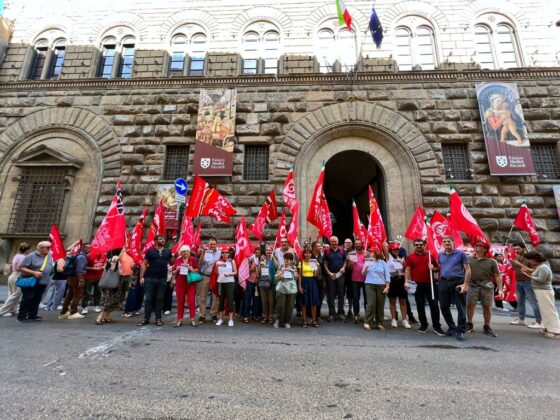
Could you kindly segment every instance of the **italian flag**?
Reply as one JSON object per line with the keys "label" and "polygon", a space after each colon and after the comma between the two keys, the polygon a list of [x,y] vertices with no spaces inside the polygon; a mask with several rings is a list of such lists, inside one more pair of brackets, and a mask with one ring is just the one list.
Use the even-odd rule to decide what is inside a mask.
{"label": "italian flag", "polygon": [[339,24],[342,25],[346,24],[347,27],[351,32],[352,28],[351,29],[352,18],[344,2],[344,0],[336,0],[336,4],[337,8]]}

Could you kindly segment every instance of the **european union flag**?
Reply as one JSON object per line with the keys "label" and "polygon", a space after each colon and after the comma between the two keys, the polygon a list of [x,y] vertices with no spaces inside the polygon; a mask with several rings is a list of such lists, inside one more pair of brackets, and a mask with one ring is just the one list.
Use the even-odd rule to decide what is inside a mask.
{"label": "european union flag", "polygon": [[373,40],[378,48],[380,48],[383,38],[383,29],[380,21],[374,8],[373,7],[372,12],[370,19],[369,26]]}

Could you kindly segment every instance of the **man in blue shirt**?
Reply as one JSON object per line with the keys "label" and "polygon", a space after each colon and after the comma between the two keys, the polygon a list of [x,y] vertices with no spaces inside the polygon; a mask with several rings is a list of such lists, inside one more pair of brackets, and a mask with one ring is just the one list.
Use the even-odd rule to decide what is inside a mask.
{"label": "man in blue shirt", "polygon": [[[468,290],[471,274],[470,266],[466,255],[460,250],[454,249],[453,237],[449,236],[444,236],[442,240],[444,252],[439,253],[438,260],[440,267],[439,296],[441,312],[449,328],[446,335],[450,336],[454,335],[458,341],[463,341],[466,328],[466,293]],[[450,308],[451,303],[454,298],[458,314],[458,321],[456,326]]]}

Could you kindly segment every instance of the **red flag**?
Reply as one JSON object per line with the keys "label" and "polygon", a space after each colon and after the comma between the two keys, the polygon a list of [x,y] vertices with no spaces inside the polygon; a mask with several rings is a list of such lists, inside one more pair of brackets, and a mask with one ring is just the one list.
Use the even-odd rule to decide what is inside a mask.
{"label": "red flag", "polygon": [[299,229],[299,203],[296,202],[296,205],[294,206],[293,213],[288,231],[287,235],[288,241],[291,245],[295,245],[296,240],[297,242],[297,237]]}
{"label": "red flag", "polygon": [[194,243],[197,248],[200,248],[202,245],[201,236],[201,232],[202,224],[199,220],[194,236]]}
{"label": "red flag", "polygon": [[412,241],[419,239],[426,239],[427,235],[426,226],[426,221],[425,223],[426,216],[425,212],[421,205],[418,206],[411,220],[404,237]]}
{"label": "red flag", "polygon": [[432,227],[430,223],[426,223],[427,242],[426,244],[427,248],[431,255],[433,260],[437,261],[439,253],[443,251],[443,247],[440,241],[438,241],[437,235]]}
{"label": "red flag", "polygon": [[236,214],[237,212],[225,197],[223,197],[216,189],[212,188],[208,196],[207,195],[207,200],[202,209],[201,215],[209,215],[213,217],[216,221],[220,221],[224,222],[229,223],[231,216]]}
{"label": "red flag", "polygon": [[206,201],[211,188],[208,183],[201,178],[196,176],[187,209],[187,215],[193,218],[198,218],[201,214],[203,206]]}
{"label": "red flag", "polygon": [[450,194],[450,211],[449,226],[457,231],[464,232],[467,236],[471,245],[473,245],[477,242],[484,242],[488,247],[490,249],[491,244],[482,231],[477,223],[463,203],[455,189],[451,187]]}
{"label": "red flag", "polygon": [[293,215],[294,211],[294,208],[297,202],[295,190],[294,178],[293,169],[290,170],[286,179],[283,191],[283,200],[286,206],[291,212]]}
{"label": "red flag", "polygon": [[372,191],[371,186],[368,186],[369,194],[370,220],[369,219],[368,235],[372,237],[378,244],[381,244],[387,240],[386,233],[379,207],[375,198]]}
{"label": "red flag", "polygon": [[540,243],[540,239],[536,229],[535,225],[528,208],[525,202],[523,202],[515,219],[513,225],[525,231],[529,234],[532,244],[534,248],[538,247]]}
{"label": "red flag", "polygon": [[453,236],[455,248],[459,248],[463,246],[463,242],[462,238],[458,232],[449,226],[449,220],[444,216],[436,210],[433,214],[430,220],[430,223],[433,229],[440,244],[442,243],[443,236]]}
{"label": "red flag", "polygon": [[159,234],[160,235],[166,235],[165,220],[165,212],[163,204],[161,199],[156,208],[148,236],[142,250],[143,255],[151,248],[155,246],[155,236]]}
{"label": "red flag", "polygon": [[251,256],[252,254],[251,246],[246,225],[244,216],[242,216],[241,220],[238,224],[235,232],[236,240],[236,251],[234,260],[238,268],[238,278],[240,286],[244,289],[246,288],[246,282],[250,275],[249,265],[247,258]]}
{"label": "red flag", "polygon": [[297,237],[296,237],[294,241],[294,248],[300,260],[303,260],[303,250],[301,246]]}
{"label": "red flag", "polygon": [[186,215],[186,209],[185,209],[181,225],[180,232],[180,237],[172,249],[172,253],[176,254],[184,244],[192,248],[195,243],[194,238],[194,227],[192,222],[192,218]]}
{"label": "red flag", "polygon": [[277,233],[276,241],[275,244],[280,244],[281,239],[288,236],[287,235],[286,224],[286,219],[285,210],[283,207],[282,212],[280,219],[279,226]]}
{"label": "red flag", "polygon": [[276,204],[276,199],[274,190],[272,190],[262,207],[257,216],[254,223],[250,225],[249,229],[253,234],[256,237],[260,240],[262,239],[264,228],[266,224],[278,219],[278,212]]}
{"label": "red flag", "polygon": [[324,194],[324,181],[325,169],[323,165],[312,196],[307,218],[310,223],[317,227],[319,235],[330,237],[332,234],[332,228],[329,209],[328,208],[328,204]]}
{"label": "red flag", "polygon": [[144,228],[145,218],[149,207],[145,207],[142,213],[133,230],[127,249],[127,254],[132,257],[135,263],[139,265],[142,263],[142,241],[144,233]]}
{"label": "red flag", "polygon": [[363,225],[360,219],[357,207],[354,199],[352,204],[353,218],[353,232],[354,240],[359,239],[363,242],[364,246],[367,246],[367,229]]}
{"label": "red flag", "polygon": [[93,253],[97,252],[101,253],[123,247],[125,245],[126,235],[126,221],[124,211],[124,205],[122,199],[122,193],[119,179],[117,186],[117,189],[106,215],[98,229],[91,243],[91,249]]}
{"label": "red flag", "polygon": [[74,247],[71,251],[72,255],[77,255],[81,253],[82,252],[83,240],[81,239],[75,243]]}
{"label": "red flag", "polygon": [[53,224],[49,235],[49,239],[51,243],[51,249],[52,257],[55,262],[66,257],[66,252],[64,247],[63,242],[60,236],[59,230],[57,225]]}

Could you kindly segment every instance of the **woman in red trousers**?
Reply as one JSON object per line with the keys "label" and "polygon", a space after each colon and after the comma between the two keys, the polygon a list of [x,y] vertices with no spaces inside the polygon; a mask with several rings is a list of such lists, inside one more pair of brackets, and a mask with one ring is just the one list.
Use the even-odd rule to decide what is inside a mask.
{"label": "woman in red trousers", "polygon": [[196,306],[195,302],[196,294],[196,283],[188,283],[187,278],[189,272],[199,272],[198,263],[197,259],[191,255],[191,251],[189,246],[185,245],[180,248],[180,255],[175,262],[173,266],[173,282],[175,283],[178,308],[177,313],[177,322],[176,327],[180,327],[182,324],[184,313],[185,296],[186,296],[191,324],[194,328],[197,325],[195,317],[196,317]]}

